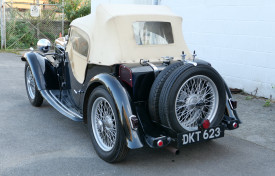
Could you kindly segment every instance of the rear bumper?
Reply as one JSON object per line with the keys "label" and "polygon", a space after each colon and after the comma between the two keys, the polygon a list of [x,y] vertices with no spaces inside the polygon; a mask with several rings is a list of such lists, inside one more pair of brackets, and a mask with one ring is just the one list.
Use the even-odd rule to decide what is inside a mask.
{"label": "rear bumper", "polygon": [[[144,137],[144,141],[149,147],[154,148],[162,148],[171,145],[177,148],[181,148],[182,146],[197,143],[214,139],[224,137],[224,131],[227,130],[233,130],[238,128],[240,123],[236,118],[224,115],[224,117],[221,123],[218,127],[213,127],[206,130],[202,129],[201,130],[183,133],[175,133],[177,132],[171,130],[164,127],[161,127],[157,124],[150,125],[150,127],[146,129],[146,126],[142,125]],[[219,127],[221,135],[220,133],[218,136],[217,130]],[[210,137],[210,135],[214,135],[213,137]],[[238,124],[236,125],[234,127],[234,124]],[[213,130],[213,134],[212,133]]]}

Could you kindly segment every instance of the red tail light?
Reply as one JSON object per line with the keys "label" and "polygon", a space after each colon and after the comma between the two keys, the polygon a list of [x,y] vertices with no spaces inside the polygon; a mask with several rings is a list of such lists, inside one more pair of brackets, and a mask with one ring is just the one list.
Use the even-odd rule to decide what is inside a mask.
{"label": "red tail light", "polygon": [[204,129],[208,129],[210,126],[210,122],[207,118],[205,121],[204,119],[202,126]]}
{"label": "red tail light", "polygon": [[159,146],[157,147],[162,147],[163,145],[163,141],[162,140],[158,140],[157,145]]}
{"label": "red tail light", "polygon": [[130,70],[131,69],[123,65],[120,65],[119,70],[119,76],[121,80],[122,81],[129,85],[131,87],[133,86],[132,77],[132,71]]}
{"label": "red tail light", "polygon": [[238,126],[238,123],[234,122],[232,125],[235,130]]}

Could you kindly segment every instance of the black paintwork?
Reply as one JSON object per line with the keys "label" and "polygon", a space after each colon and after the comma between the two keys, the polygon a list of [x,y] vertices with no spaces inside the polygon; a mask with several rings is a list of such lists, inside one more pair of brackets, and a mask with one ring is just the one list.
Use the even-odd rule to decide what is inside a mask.
{"label": "black paintwork", "polygon": [[[235,116],[230,118],[232,118],[238,122],[238,124],[241,124],[242,122],[239,118],[239,117],[236,110],[234,109],[232,109],[228,106],[227,105],[227,110],[232,112],[234,115]],[[230,90],[228,86],[225,82],[224,80],[224,82],[225,86],[227,95],[230,100],[232,97],[231,91]]]}
{"label": "black paintwork", "polygon": [[85,96],[87,92],[88,87],[89,89],[91,79],[92,79],[97,75],[101,73],[107,73],[105,74],[115,75],[117,66],[104,66],[92,64],[90,64],[87,66],[85,79],[83,84],[82,85],[82,89],[84,92],[84,94],[81,94],[81,99],[79,103],[79,108],[80,106],[83,112],[83,109],[85,100]]}
{"label": "black paintwork", "polygon": [[[139,136],[138,131],[131,129],[130,121],[129,117],[135,113],[132,112],[130,96],[128,96],[127,92],[118,80],[113,75],[115,75],[115,71],[117,66],[108,67],[104,66],[93,65],[89,65],[86,74],[86,78],[84,84],[77,83],[73,75],[67,58],[62,59],[63,57],[59,55],[52,56],[57,60],[61,59],[61,61],[55,68],[53,65],[45,64],[44,63],[50,62],[47,58],[40,54],[31,52],[25,54],[24,58],[21,60],[29,62],[33,74],[42,96],[56,109],[61,113],[67,117],[73,120],[77,121],[81,121],[85,116],[83,118],[83,108],[79,108],[85,106],[84,102],[88,99],[94,85],[95,86],[104,85],[107,89],[116,102],[117,108],[120,118],[127,140],[128,147],[133,149],[143,147],[142,143]],[[54,86],[49,84],[45,81],[48,76],[52,76]],[[76,95],[72,90],[80,88],[84,92]],[[75,101],[74,96],[78,96],[81,101],[77,102]],[[55,72],[49,74],[48,70],[53,70],[54,67]],[[100,74],[103,70],[107,73]],[[59,75],[62,71],[63,75]]]}
{"label": "black paintwork", "polygon": [[97,86],[101,85],[105,86],[105,87],[115,102],[120,120],[122,125],[124,129],[125,135],[128,140],[128,147],[133,148],[139,148],[143,146],[143,145],[138,134],[138,131],[131,129],[130,121],[130,117],[134,114],[132,108],[133,110],[133,105],[130,103],[132,102],[130,97],[125,89],[117,79],[113,76],[109,74],[105,73],[101,73],[92,78],[89,82],[86,91],[85,95],[86,99],[83,101],[87,103],[88,101],[89,96],[92,90]]}
{"label": "black paintwork", "polygon": [[[138,63],[136,64],[122,64],[131,70],[133,83],[131,87],[120,80],[119,71],[120,65],[107,66],[103,66],[92,64],[88,64],[86,71],[85,79],[83,84],[79,83],[75,78],[69,63],[69,57],[61,46],[57,46],[53,58],[58,61],[59,65],[53,65],[47,58],[40,54],[32,52],[26,53],[23,59],[29,63],[37,84],[38,89],[46,100],[55,108],[64,115],[76,121],[86,120],[87,115],[86,108],[89,97],[94,88],[101,85],[105,86],[115,102],[121,123],[123,127],[129,148],[139,148],[146,144],[153,148],[157,148],[156,144],[159,139],[163,140],[165,146],[171,143],[175,143],[176,139],[177,133],[170,129],[164,127],[159,124],[153,123],[150,119],[148,108],[148,99],[150,90],[155,78],[154,70],[149,66],[145,66]],[[232,110],[227,102],[227,111],[235,117],[224,116],[224,122],[240,121],[235,110]],[[130,116],[136,115],[139,121],[139,127],[137,131],[131,128],[130,121]],[[161,71],[167,66],[167,62],[152,63]],[[207,62],[197,59],[194,61],[198,64],[211,65]],[[226,91],[229,98],[232,98],[230,91],[226,85]],[[172,61],[171,64],[175,62],[183,62],[181,61]]]}
{"label": "black paintwork", "polygon": [[38,90],[46,90],[57,89],[59,88],[57,76],[57,72],[55,67],[51,64],[51,62],[41,55],[38,53],[30,52],[25,54],[24,58],[29,64],[33,73],[36,73],[32,75],[34,75],[37,85]]}

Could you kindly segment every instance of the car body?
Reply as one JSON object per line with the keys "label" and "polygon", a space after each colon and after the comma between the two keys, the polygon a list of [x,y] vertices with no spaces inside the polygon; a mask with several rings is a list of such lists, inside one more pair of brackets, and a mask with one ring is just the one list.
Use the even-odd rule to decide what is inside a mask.
{"label": "car body", "polygon": [[182,18],[176,15],[168,8],[164,6],[134,5],[100,5],[95,13],[75,20],[71,23],[69,36],[57,39],[54,53],[47,53],[51,44],[47,40],[43,39],[38,42],[38,47],[42,52],[28,52],[21,59],[26,62],[25,74],[26,88],[30,102],[35,106],[41,106],[44,99],[63,115],[75,121],[82,121],[87,124],[95,150],[101,158],[108,162],[114,162],[122,160],[126,155],[128,149],[136,149],[147,145],[153,148],[161,148],[170,145],[179,148],[184,145],[225,136],[224,131],[238,128],[240,123],[236,110],[236,103],[233,99],[229,89],[219,74],[212,68],[210,63],[197,59],[195,54],[190,53],[182,35]]}

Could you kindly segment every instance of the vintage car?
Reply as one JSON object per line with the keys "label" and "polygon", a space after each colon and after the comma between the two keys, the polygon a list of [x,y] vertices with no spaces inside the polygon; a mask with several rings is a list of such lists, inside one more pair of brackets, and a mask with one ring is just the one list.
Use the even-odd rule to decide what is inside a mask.
{"label": "vintage car", "polygon": [[56,40],[53,53],[48,53],[52,44],[46,39],[41,39],[38,43],[39,52],[29,51],[21,59],[26,62],[25,69],[25,81],[28,97],[32,106],[40,107],[44,99],[58,111],[67,117],[75,121],[83,121],[87,126],[93,146],[99,157],[108,162],[115,162],[123,160],[130,149],[137,149],[146,145],[152,148],[164,148],[168,146],[178,149],[184,145],[210,140],[224,136],[224,131],[238,128],[240,123],[236,110],[236,102],[232,98],[230,90],[220,75],[208,62],[197,59],[195,53],[190,53],[182,35],[182,18],[174,14],[168,7],[162,6],[138,5],[99,5],[95,13],[75,20],[71,24],[68,36]]}

